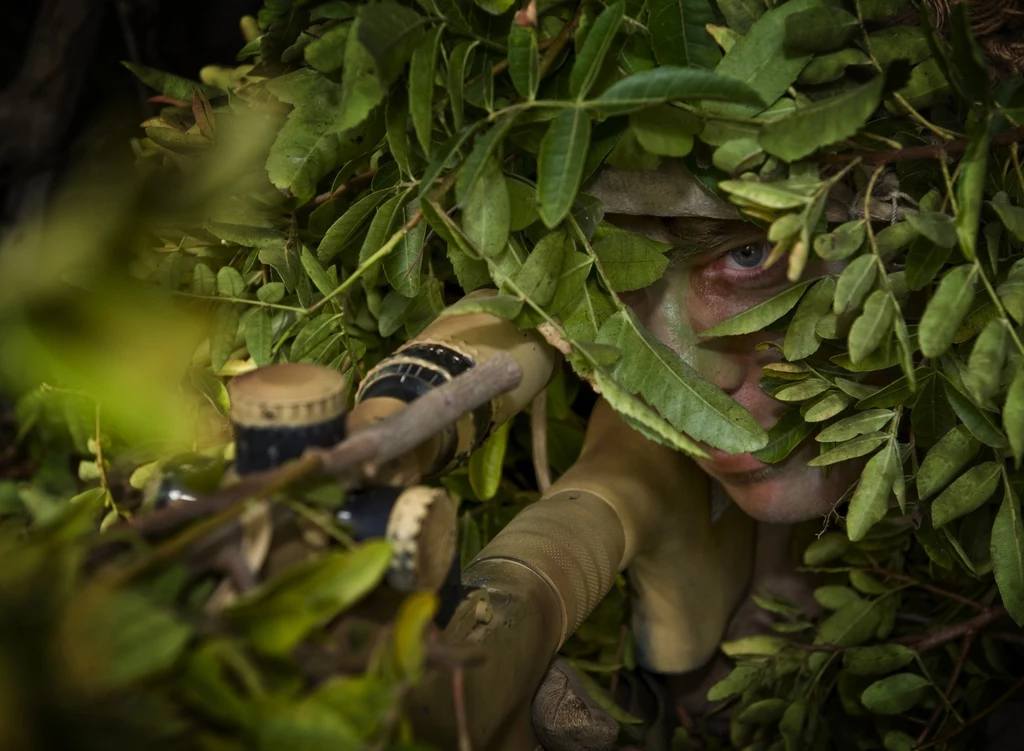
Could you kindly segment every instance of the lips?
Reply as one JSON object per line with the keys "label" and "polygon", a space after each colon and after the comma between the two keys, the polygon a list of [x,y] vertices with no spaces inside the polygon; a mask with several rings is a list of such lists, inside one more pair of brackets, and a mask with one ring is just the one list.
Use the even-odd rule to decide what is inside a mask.
{"label": "lips", "polygon": [[780,462],[769,464],[758,459],[750,453],[732,454],[707,446],[703,446],[709,455],[710,459],[701,459],[697,462],[702,468],[721,482],[728,485],[751,485],[768,480],[784,472],[792,462],[805,462],[814,451],[813,444],[806,443]]}

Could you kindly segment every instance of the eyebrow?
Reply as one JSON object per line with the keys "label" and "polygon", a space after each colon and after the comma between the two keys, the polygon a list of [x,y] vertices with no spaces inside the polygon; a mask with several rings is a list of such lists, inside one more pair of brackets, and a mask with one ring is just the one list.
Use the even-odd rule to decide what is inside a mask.
{"label": "eyebrow", "polygon": [[739,247],[743,244],[763,241],[766,237],[765,230],[750,222],[696,217],[644,217],[610,214],[604,218],[614,225],[672,245],[671,259],[674,264],[688,261],[703,254],[725,246]]}

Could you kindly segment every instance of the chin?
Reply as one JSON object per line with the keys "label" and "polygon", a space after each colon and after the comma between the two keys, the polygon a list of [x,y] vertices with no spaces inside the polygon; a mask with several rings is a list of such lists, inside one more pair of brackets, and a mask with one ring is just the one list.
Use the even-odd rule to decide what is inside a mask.
{"label": "chin", "polygon": [[697,460],[703,469],[720,482],[733,501],[748,515],[758,521],[770,523],[789,524],[825,517],[852,487],[858,478],[862,462],[849,462],[827,468],[809,467],[805,463],[817,453],[815,445],[808,445],[779,464],[767,465],[760,463],[743,472],[723,471],[722,462],[711,460]]}

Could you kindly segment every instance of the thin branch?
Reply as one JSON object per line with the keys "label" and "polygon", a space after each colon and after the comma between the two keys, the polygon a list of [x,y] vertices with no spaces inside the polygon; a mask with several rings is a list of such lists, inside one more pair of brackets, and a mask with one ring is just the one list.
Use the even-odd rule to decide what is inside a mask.
{"label": "thin branch", "polygon": [[904,644],[920,653],[924,652],[971,633],[980,630],[1005,616],[1006,612],[1004,607],[998,606],[986,610],[970,620],[952,625],[921,637],[905,637],[895,641]]}
{"label": "thin branch", "polygon": [[946,598],[951,599],[973,608],[981,612],[987,611],[987,607],[980,603],[971,599],[950,591],[918,580],[911,576],[887,570],[879,567],[869,569],[869,571],[884,577],[900,581],[925,590]]}
{"label": "thin branch", "polygon": [[[963,636],[960,653],[955,664],[953,672],[947,684],[944,694],[947,705],[955,687],[965,663],[969,651],[975,637],[975,632],[969,632]],[[926,725],[917,739],[917,745],[924,743],[941,716],[944,704],[939,704],[935,708]]]}
{"label": "thin branch", "polygon": [[544,78],[549,73],[552,66],[574,34],[580,22],[585,4],[584,2],[580,2],[571,18],[553,39],[540,63],[540,77]]}
{"label": "thin branch", "polygon": [[219,513],[247,500],[265,498],[298,480],[325,474],[351,473],[351,481],[356,482],[378,466],[403,455],[426,440],[492,399],[515,388],[521,380],[521,369],[510,355],[500,353],[489,360],[419,398],[397,413],[373,425],[358,431],[331,449],[311,449],[298,459],[276,468],[248,475],[239,482],[219,492],[188,504],[171,507],[134,522],[131,526],[142,535],[164,535],[200,518]]}
{"label": "thin branch", "polygon": [[534,470],[539,490],[543,493],[551,486],[552,481],[548,457],[547,438],[547,390],[543,389],[532,401],[530,416],[532,456]]}
{"label": "thin branch", "polygon": [[[952,155],[964,152],[970,143],[968,139],[956,139],[940,144],[930,144],[883,151],[861,150],[836,154],[825,154],[812,157],[808,161],[824,164],[844,164],[859,158],[866,164],[881,165],[904,161],[926,159],[944,159],[944,155]],[[1006,146],[1024,141],[1024,127],[1015,129],[993,136],[990,141],[990,149]]]}
{"label": "thin branch", "polygon": [[942,745],[946,743],[965,729],[983,719],[1015,694],[1024,684],[1024,678],[1021,678],[1015,683],[1002,695],[988,707],[966,721],[963,725],[943,736],[922,746],[918,747],[915,751],[924,751],[924,749]]}
{"label": "thin branch", "polygon": [[325,192],[316,196],[313,201],[314,205],[319,206],[329,201],[337,198],[349,191],[354,190],[359,190],[372,180],[372,179],[379,169],[375,167],[350,179],[332,191]]}

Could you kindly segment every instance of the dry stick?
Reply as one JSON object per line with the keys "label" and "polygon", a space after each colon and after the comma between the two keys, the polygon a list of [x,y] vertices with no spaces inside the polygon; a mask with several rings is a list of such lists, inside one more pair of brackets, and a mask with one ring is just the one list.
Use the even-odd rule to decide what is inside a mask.
{"label": "dry stick", "polygon": [[545,388],[533,399],[530,416],[532,456],[534,470],[538,488],[542,493],[548,490],[552,482],[548,457],[547,438],[547,392]]}
{"label": "dry stick", "polygon": [[[959,154],[966,150],[970,142],[966,139],[956,139],[942,144],[913,146],[900,149],[877,151],[866,150],[839,154],[827,154],[811,157],[810,161],[827,164],[845,164],[859,158],[866,164],[877,165],[919,159],[941,159],[945,155]],[[990,148],[1001,147],[1024,141],[1024,128],[1017,128],[994,136],[990,142]]]}
{"label": "dry stick", "polygon": [[1002,695],[988,707],[969,719],[962,725],[949,733],[941,737],[922,746],[916,747],[914,751],[919,751],[941,745],[947,742],[967,728],[981,720],[990,714],[997,708],[1016,693],[1024,684],[1024,678],[1021,678],[1015,683]]}
{"label": "dry stick", "polygon": [[359,479],[359,470],[373,470],[376,466],[401,456],[494,398],[515,388],[521,380],[521,368],[509,354],[499,353],[487,361],[426,394],[395,414],[371,426],[356,432],[333,448],[309,450],[299,459],[276,468],[248,475],[238,483],[210,496],[185,505],[173,507],[137,521],[131,526],[143,535],[165,534],[199,518],[214,514],[247,500],[266,497],[298,480],[325,474],[356,470],[354,481]]}
{"label": "dry stick", "polygon": [[986,606],[971,599],[945,589],[919,581],[913,577],[878,567],[868,569],[870,571],[884,577],[897,580],[925,590],[946,598],[951,599],[971,607],[982,612],[987,610]]}
{"label": "dry stick", "polygon": [[955,664],[953,672],[947,684],[944,694],[946,701],[937,705],[924,728],[917,739],[916,743],[919,747],[925,741],[941,715],[943,710],[948,703],[966,661],[967,656],[975,637],[975,632],[969,632],[963,636],[960,653]]}
{"label": "dry stick", "polygon": [[921,653],[942,645],[952,640],[981,629],[1005,616],[1007,612],[1002,605],[988,609],[971,619],[945,628],[923,637],[906,637],[894,640],[898,643],[904,644]]}
{"label": "dry stick", "polygon": [[379,168],[373,168],[352,178],[345,182],[336,189],[317,195],[313,200],[313,205],[320,206],[328,201],[339,197],[350,190],[361,188],[372,179],[377,172]]}

